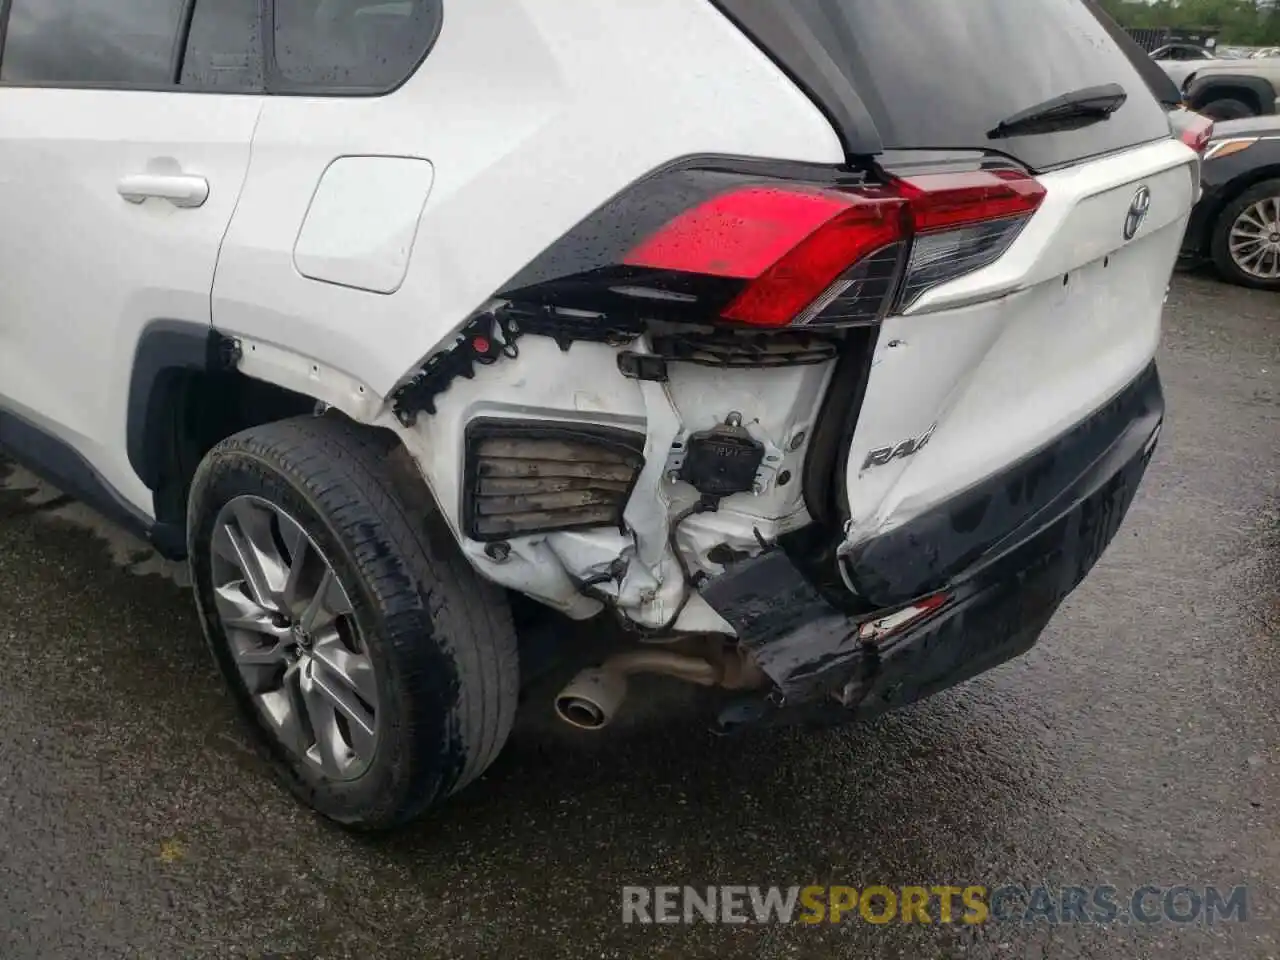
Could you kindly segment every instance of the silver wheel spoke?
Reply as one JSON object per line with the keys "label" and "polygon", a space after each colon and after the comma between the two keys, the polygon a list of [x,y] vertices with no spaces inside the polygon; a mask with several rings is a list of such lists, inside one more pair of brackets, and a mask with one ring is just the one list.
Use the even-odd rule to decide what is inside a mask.
{"label": "silver wheel spoke", "polygon": [[318,660],[312,659],[302,673],[301,687],[321,764],[331,776],[339,776],[357,759],[370,756],[373,748],[375,733],[372,716],[344,682]]}
{"label": "silver wheel spoke", "polygon": [[1237,224],[1237,228],[1243,231],[1247,230],[1252,233],[1257,234],[1263,233],[1266,229],[1266,224],[1259,213],[1257,207],[1245,211],[1241,216]]}
{"label": "silver wheel spoke", "polygon": [[306,723],[306,713],[300,688],[301,669],[296,663],[285,673],[283,682],[279,689],[259,695],[258,701],[263,714],[269,726],[279,739],[282,745],[297,755],[305,755],[314,739]]}
{"label": "silver wheel spoke", "polygon": [[327,567],[317,552],[311,549],[310,542],[301,527],[291,518],[278,516],[277,520],[282,539],[288,552],[289,564],[281,598],[285,609],[296,614],[307,601],[310,595],[307,582],[308,574],[320,570],[327,574]]}
{"label": "silver wheel spoke", "polygon": [[304,692],[305,707],[314,736],[314,742],[305,755],[314,763],[318,763],[326,775],[334,779],[341,779],[350,760],[350,752],[342,738],[333,710],[312,689]]}
{"label": "silver wheel spoke", "polygon": [[370,705],[377,702],[376,680],[372,664],[366,655],[353,653],[344,645],[336,629],[316,640],[311,655],[336,679],[359,697],[363,704]]}
{"label": "silver wheel spoke", "polygon": [[222,531],[232,554],[228,557],[240,570],[253,599],[268,609],[279,609],[286,574],[272,535],[272,512],[247,500],[236,500],[231,505],[234,521],[223,524]]}
{"label": "silver wheel spoke", "polygon": [[274,612],[265,608],[246,594],[247,584],[243,581],[237,581],[215,589],[215,602],[224,628],[230,630],[244,630],[271,636],[281,636],[289,632],[277,625]]}
{"label": "silver wheel spoke", "polygon": [[352,612],[352,608],[340,584],[327,565],[313,595],[302,610],[299,619],[299,625],[306,633],[315,634],[322,632],[333,625],[340,616],[349,616]]}
{"label": "silver wheel spoke", "polygon": [[233,655],[239,665],[254,667],[277,666],[289,662],[290,645],[283,641],[272,644],[235,649],[233,644]]}
{"label": "silver wheel spoke", "polygon": [[243,583],[254,601],[262,608],[271,603],[270,592],[265,575],[256,555],[247,540],[238,528],[228,524],[220,528],[214,544],[220,555],[234,564],[243,576]]}
{"label": "silver wheel spoke", "polygon": [[370,742],[375,732],[371,712],[355,695],[354,691],[344,679],[338,676],[319,661],[313,661],[309,672],[313,689],[330,709],[341,714],[350,725],[353,738],[361,737]]}

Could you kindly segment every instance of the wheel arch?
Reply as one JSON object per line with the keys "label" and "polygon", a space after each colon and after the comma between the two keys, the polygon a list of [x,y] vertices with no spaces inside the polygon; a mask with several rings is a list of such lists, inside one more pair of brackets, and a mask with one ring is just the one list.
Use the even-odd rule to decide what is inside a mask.
{"label": "wheel arch", "polygon": [[236,369],[236,343],[208,325],[159,318],[146,326],[135,347],[126,411],[126,452],[132,468],[152,492],[155,522],[149,538],[163,555],[177,560],[186,554],[186,502],[191,480],[201,459],[218,441],[249,427],[314,411],[316,398],[247,376]]}
{"label": "wheel arch", "polygon": [[1265,78],[1239,74],[1215,75],[1207,77],[1199,76],[1193,80],[1187,92],[1187,100],[1194,109],[1199,109],[1218,99],[1238,99],[1251,105],[1261,114],[1271,114],[1275,112],[1276,90]]}
{"label": "wheel arch", "polygon": [[1205,250],[1207,250],[1222,213],[1242,195],[1257,184],[1274,179],[1280,179],[1280,157],[1272,162],[1252,169],[1233,180],[1215,197],[1212,207],[1208,209],[1204,224],[1204,235],[1201,239]]}
{"label": "wheel arch", "polygon": [[[1254,169],[1248,178],[1241,177],[1239,183],[1232,183],[1233,191],[1210,221],[1207,245],[1210,259],[1223,279],[1243,286],[1275,291],[1277,287],[1277,278],[1270,274],[1258,274],[1243,265],[1230,248],[1234,219],[1242,210],[1262,197],[1273,197],[1280,193],[1275,184],[1280,184],[1280,164]],[[1251,197],[1250,193],[1258,189],[1258,197]],[[1259,190],[1262,186],[1268,187],[1265,191]]]}

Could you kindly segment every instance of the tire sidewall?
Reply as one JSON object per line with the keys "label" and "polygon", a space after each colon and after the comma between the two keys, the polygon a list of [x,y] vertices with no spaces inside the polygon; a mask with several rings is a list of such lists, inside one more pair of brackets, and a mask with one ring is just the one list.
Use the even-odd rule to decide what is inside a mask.
{"label": "tire sidewall", "polygon": [[[453,666],[431,642],[431,624],[425,599],[391,616],[419,620],[423,656],[438,653],[432,671],[442,681],[408,699],[396,656],[387,655],[386,637],[404,632],[403,621],[391,628],[387,615],[368,588],[350,549],[309,496],[271,463],[240,450],[213,451],[198,472],[191,492],[189,516],[189,552],[193,592],[208,646],[262,752],[285,785],[304,802],[337,821],[354,825],[377,825],[380,820],[390,820],[409,800],[408,794],[419,794],[424,807],[447,793],[463,767],[464,758],[447,728],[457,706],[456,680],[449,682]],[[257,496],[279,506],[299,522],[331,565],[352,604],[353,618],[374,665],[379,700],[377,748],[369,768],[357,779],[345,782],[330,781],[312,766],[286,749],[269,729],[241,677],[213,601],[211,545],[216,517],[228,501],[243,495]],[[423,744],[436,762],[423,763]],[[408,754],[417,747],[418,763]]]}
{"label": "tire sidewall", "polygon": [[1280,197],[1280,179],[1273,179],[1254,185],[1224,207],[1215,221],[1210,241],[1210,254],[1217,270],[1223,278],[1238,285],[1265,290],[1280,290],[1280,279],[1268,280],[1252,276],[1239,267],[1230,253],[1229,242],[1231,229],[1243,211],[1265,197]]}
{"label": "tire sidewall", "polygon": [[1206,116],[1217,121],[1224,121],[1249,118],[1257,115],[1248,105],[1241,101],[1231,98],[1222,98],[1205,104],[1199,111]]}

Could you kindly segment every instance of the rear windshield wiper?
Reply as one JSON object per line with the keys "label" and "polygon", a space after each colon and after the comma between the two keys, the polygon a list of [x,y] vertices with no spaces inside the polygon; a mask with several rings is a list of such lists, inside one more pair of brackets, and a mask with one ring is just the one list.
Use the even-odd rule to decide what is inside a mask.
{"label": "rear windshield wiper", "polygon": [[1127,101],[1127,93],[1119,84],[1111,83],[1099,86],[1080,89],[1046,101],[1005,119],[986,135],[991,139],[999,139],[1011,136],[1078,129],[1107,119]]}

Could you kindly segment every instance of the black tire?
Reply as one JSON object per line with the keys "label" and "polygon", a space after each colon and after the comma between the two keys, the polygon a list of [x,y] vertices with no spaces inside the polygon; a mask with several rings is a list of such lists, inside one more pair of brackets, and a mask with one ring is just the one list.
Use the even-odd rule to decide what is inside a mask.
{"label": "black tire", "polygon": [[[196,603],[214,657],[263,752],[288,789],[324,816],[355,829],[382,830],[404,825],[478,777],[498,755],[512,727],[518,696],[517,642],[506,596],[472,569],[431,503],[419,476],[408,483],[395,458],[404,454],[392,435],[330,416],[293,419],[251,429],[221,442],[205,457],[195,475],[189,500],[188,545]],[[287,510],[324,554],[350,600],[355,624],[374,664],[378,699],[377,744],[369,768],[354,781],[332,780],[283,746],[263,720],[235,664],[213,600],[211,541],[219,510],[233,498],[249,494]]]}
{"label": "black tire", "polygon": [[1229,240],[1232,228],[1243,212],[1261,200],[1269,198],[1280,198],[1280,179],[1271,179],[1257,184],[1245,191],[1238,197],[1226,205],[1214,222],[1210,239],[1210,254],[1219,276],[1234,284],[1264,290],[1280,290],[1280,279],[1269,279],[1254,276],[1243,269],[1235,262],[1230,253]]}
{"label": "black tire", "polygon": [[1224,98],[1211,101],[1198,108],[1197,112],[1216,121],[1224,121],[1254,117],[1258,112],[1245,102],[1230,98]]}

